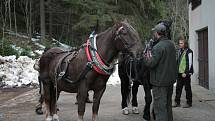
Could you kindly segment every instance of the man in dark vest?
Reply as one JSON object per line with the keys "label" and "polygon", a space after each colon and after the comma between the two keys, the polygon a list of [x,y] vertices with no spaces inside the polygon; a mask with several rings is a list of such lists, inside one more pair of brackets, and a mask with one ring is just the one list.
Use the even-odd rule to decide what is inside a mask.
{"label": "man in dark vest", "polygon": [[180,37],[179,40],[179,45],[178,56],[177,63],[178,71],[178,75],[176,89],[175,104],[174,102],[173,107],[180,107],[180,99],[182,92],[183,87],[185,86],[186,95],[187,103],[182,107],[187,108],[188,108],[192,106],[192,99],[191,82],[191,78],[190,78],[193,73],[193,52],[189,47],[188,49],[188,45],[187,41],[185,41],[184,37]]}
{"label": "man in dark vest", "polygon": [[167,37],[167,27],[163,24],[165,23],[158,23],[153,29],[153,34],[155,43],[156,43],[152,49],[151,53],[147,53],[143,59],[143,63],[148,67],[150,68],[150,82],[152,86],[152,91],[154,99],[154,109],[156,121],[173,121],[172,106],[172,101],[173,85],[175,82],[177,76],[177,72],[176,70],[177,66],[176,61],[176,51],[174,43]]}

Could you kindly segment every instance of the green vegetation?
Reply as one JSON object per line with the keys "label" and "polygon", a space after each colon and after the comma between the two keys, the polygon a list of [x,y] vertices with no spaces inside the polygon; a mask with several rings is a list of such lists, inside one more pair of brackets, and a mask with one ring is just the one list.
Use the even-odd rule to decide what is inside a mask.
{"label": "green vegetation", "polygon": [[2,45],[1,44],[0,54],[1,56],[5,56],[14,55],[18,56],[20,54],[14,49],[13,49],[11,45],[12,45],[12,42],[8,40],[6,41],[5,42],[2,47]]}
{"label": "green vegetation", "polygon": [[[20,0],[22,1],[16,0],[13,1],[9,0],[2,0],[0,3],[0,35],[2,45],[0,49],[1,55],[7,55],[10,53],[14,53],[13,51],[7,52],[11,49],[10,44],[16,45],[18,47],[25,48],[21,55],[29,55],[29,50],[35,50],[35,47],[30,40],[31,39],[8,37],[9,35],[5,34],[5,32],[11,31],[24,34],[30,38],[40,34],[41,33],[43,40],[39,42],[46,46],[48,48],[55,46],[57,46],[52,44],[52,38],[71,46],[80,46],[86,39],[91,32],[96,29],[98,23],[97,33],[101,32],[110,27],[114,25],[114,23],[127,19],[132,26],[138,31],[141,38],[143,42],[149,39],[151,29],[158,21],[162,19],[173,20],[172,34],[174,39],[176,38],[177,34],[183,33],[188,34],[187,28],[188,26],[187,15],[183,13],[186,13],[187,9],[181,9],[180,6],[186,6],[187,0],[181,0],[181,2],[175,0]],[[41,1],[44,1],[44,5],[45,9],[41,10],[40,11]],[[184,18],[183,19],[185,23],[179,21],[182,14]],[[44,13],[44,17],[42,20],[41,18]],[[41,23],[44,23],[44,26],[41,26]],[[4,38],[2,34],[4,30]]]}

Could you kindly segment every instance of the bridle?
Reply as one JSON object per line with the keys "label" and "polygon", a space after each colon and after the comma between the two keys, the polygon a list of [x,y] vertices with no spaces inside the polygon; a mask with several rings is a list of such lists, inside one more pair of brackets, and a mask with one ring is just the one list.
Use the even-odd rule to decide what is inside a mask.
{"label": "bridle", "polygon": [[[103,59],[102,58],[99,54],[97,50],[96,41],[96,36],[98,35],[91,34],[88,40],[87,41],[85,49],[86,55],[87,55],[88,63],[87,62],[88,67],[92,68],[97,72],[102,75],[111,75],[113,71],[114,65],[117,65],[115,64],[109,64]],[[112,30],[112,40],[113,38],[114,42],[121,43],[123,47],[123,50],[120,51],[128,51],[128,50],[137,43],[130,44],[121,36],[124,35],[128,34],[127,30],[125,29],[123,25],[122,25],[116,29],[115,29],[114,33]]]}
{"label": "bridle", "polygon": [[130,44],[121,36],[123,35],[127,35],[128,33],[128,32],[122,24],[120,27],[118,27],[114,34],[114,41],[116,42],[117,41],[121,41],[122,44],[124,49],[123,50],[123,51],[127,51],[137,43],[134,43]]}

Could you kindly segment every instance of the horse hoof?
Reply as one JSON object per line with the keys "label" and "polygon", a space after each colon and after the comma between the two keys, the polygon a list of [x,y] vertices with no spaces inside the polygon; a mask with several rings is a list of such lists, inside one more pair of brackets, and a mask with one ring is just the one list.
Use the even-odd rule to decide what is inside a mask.
{"label": "horse hoof", "polygon": [[53,120],[51,121],[59,121],[59,116],[56,114],[53,115]]}
{"label": "horse hoof", "polygon": [[133,114],[139,114],[139,110],[138,107],[132,107],[132,110]]}
{"label": "horse hoof", "polygon": [[43,115],[43,111],[42,108],[36,108],[35,112],[37,113],[35,114],[42,115]]}
{"label": "horse hoof", "polygon": [[126,106],[123,110],[122,108],[122,114],[127,115],[129,114],[129,111],[127,107]]}
{"label": "horse hoof", "polygon": [[52,121],[53,117],[52,119],[52,116],[48,116],[46,119],[46,121]]}

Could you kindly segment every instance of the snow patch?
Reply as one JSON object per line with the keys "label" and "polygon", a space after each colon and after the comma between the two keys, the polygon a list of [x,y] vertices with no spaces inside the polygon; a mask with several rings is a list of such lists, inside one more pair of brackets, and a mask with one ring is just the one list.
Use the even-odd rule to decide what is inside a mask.
{"label": "snow patch", "polygon": [[115,85],[113,86],[120,84],[121,83],[118,73],[118,67],[117,65],[114,72],[109,78],[107,84],[110,85]]}
{"label": "snow patch", "polygon": [[[38,73],[33,67],[36,62],[36,60],[34,60],[26,56],[20,56],[17,60],[15,55],[11,56],[6,56],[4,57],[0,56],[0,87],[6,88],[11,87],[29,86],[33,85],[38,84]],[[116,65],[116,68],[114,72],[110,77],[107,83],[109,85],[116,85],[120,84],[120,79],[118,75],[118,68]]]}
{"label": "snow patch", "polygon": [[47,48],[43,45],[39,43],[36,43],[34,44],[42,49],[43,49]]}
{"label": "snow patch", "polygon": [[38,84],[38,72],[32,68],[35,63],[35,61],[30,58],[26,56],[21,56],[17,59],[16,60],[16,56],[8,56],[4,57],[0,56],[0,60],[5,63],[0,65],[0,86],[7,87],[16,87],[25,86],[29,86],[33,84]]}
{"label": "snow patch", "polygon": [[42,55],[44,51],[45,50],[35,50],[34,52],[40,55]]}

